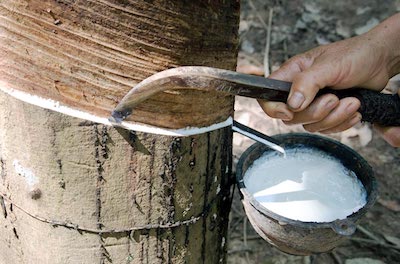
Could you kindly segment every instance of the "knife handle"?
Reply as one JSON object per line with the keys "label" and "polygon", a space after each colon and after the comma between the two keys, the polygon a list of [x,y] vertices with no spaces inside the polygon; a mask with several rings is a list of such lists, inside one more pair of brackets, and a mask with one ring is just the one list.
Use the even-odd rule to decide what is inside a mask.
{"label": "knife handle", "polygon": [[400,96],[397,94],[392,95],[390,94],[385,94],[370,90],[366,89],[358,88],[354,88],[350,89],[340,90],[327,89],[323,89],[319,92],[317,96],[323,94],[330,93],[335,94],[338,98],[351,97],[356,97],[362,103],[358,111],[362,114],[362,121],[374,123],[383,126],[400,126]]}

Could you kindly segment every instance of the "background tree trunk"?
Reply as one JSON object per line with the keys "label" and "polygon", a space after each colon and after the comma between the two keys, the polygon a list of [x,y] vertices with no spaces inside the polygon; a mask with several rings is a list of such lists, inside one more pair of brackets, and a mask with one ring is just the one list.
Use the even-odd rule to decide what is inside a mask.
{"label": "background tree trunk", "polygon": [[[226,235],[231,198],[231,129],[225,128],[195,136],[180,138],[142,133],[133,133],[68,116],[20,101],[0,92],[0,263],[216,263],[225,261]],[[139,81],[158,71],[178,65],[204,65],[229,69],[235,69],[239,4],[235,0],[195,1],[127,1],[123,0],[77,1],[25,1],[0,1],[0,85],[3,91],[15,89],[58,101],[66,105],[98,115],[107,116],[119,100]],[[179,94],[165,93],[142,103],[132,120],[167,128],[209,125],[224,120],[233,113],[233,97],[185,90]]]}

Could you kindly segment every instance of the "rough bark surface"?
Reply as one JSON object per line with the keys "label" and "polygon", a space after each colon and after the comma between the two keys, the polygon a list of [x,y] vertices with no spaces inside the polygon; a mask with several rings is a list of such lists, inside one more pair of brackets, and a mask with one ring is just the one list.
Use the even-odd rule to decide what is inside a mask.
{"label": "rough bark surface", "polygon": [[[111,0],[90,1],[84,0],[57,0],[11,1],[1,0],[0,5],[0,83],[10,89],[22,90],[35,95],[55,100],[69,106],[101,116],[106,117],[121,99],[135,84],[156,72],[179,65],[202,65],[229,69],[233,69],[236,61],[237,32],[239,15],[239,5],[236,0],[189,1],[183,0],[176,1],[160,0],[147,1]],[[206,93],[191,92],[168,92],[157,96],[138,106],[131,120],[173,129],[187,126],[204,126],[221,121],[232,112],[232,97]]]}
{"label": "rough bark surface", "polygon": [[[226,232],[230,202],[231,129],[226,128],[195,136],[182,138],[130,132],[71,117],[19,101],[1,92],[0,99],[0,263],[217,263],[225,261]],[[6,1],[0,1],[0,85],[55,99],[80,109],[109,115],[111,109],[134,84],[155,72],[177,65],[204,65],[230,69],[235,68],[238,15],[238,3],[234,1]],[[232,98],[191,91],[176,93],[166,93],[143,103],[134,116],[135,120],[164,127],[201,126],[224,120],[232,114]]]}
{"label": "rough bark surface", "polygon": [[[1,93],[0,127],[8,129],[0,129],[1,165],[0,193],[3,197],[5,214],[0,214],[0,263],[174,263],[217,263],[224,255],[224,242],[230,203],[229,188],[230,149],[231,133],[229,128],[187,138],[177,138],[139,133],[135,135],[127,131],[87,122],[24,103]],[[149,224],[161,226],[140,230],[132,230]],[[187,224],[177,223],[187,220]],[[171,223],[174,227],[166,228]]]}

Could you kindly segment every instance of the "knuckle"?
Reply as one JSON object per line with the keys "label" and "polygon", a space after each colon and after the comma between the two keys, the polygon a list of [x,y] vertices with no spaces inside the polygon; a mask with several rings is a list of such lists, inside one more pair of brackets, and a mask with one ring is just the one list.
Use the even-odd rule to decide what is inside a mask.
{"label": "knuckle", "polygon": [[304,54],[298,54],[294,56],[289,59],[284,63],[283,64],[282,66],[289,65],[294,63],[296,64],[303,59],[304,59]]}

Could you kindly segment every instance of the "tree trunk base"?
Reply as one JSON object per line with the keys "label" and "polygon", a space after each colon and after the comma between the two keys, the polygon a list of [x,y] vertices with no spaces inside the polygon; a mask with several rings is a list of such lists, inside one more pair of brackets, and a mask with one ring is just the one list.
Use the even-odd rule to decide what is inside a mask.
{"label": "tree trunk base", "polygon": [[224,262],[228,216],[231,202],[231,128],[225,128],[204,134],[183,138],[136,133],[105,126],[68,116],[25,103],[0,92],[0,198],[0,254],[0,263],[217,263]]}

